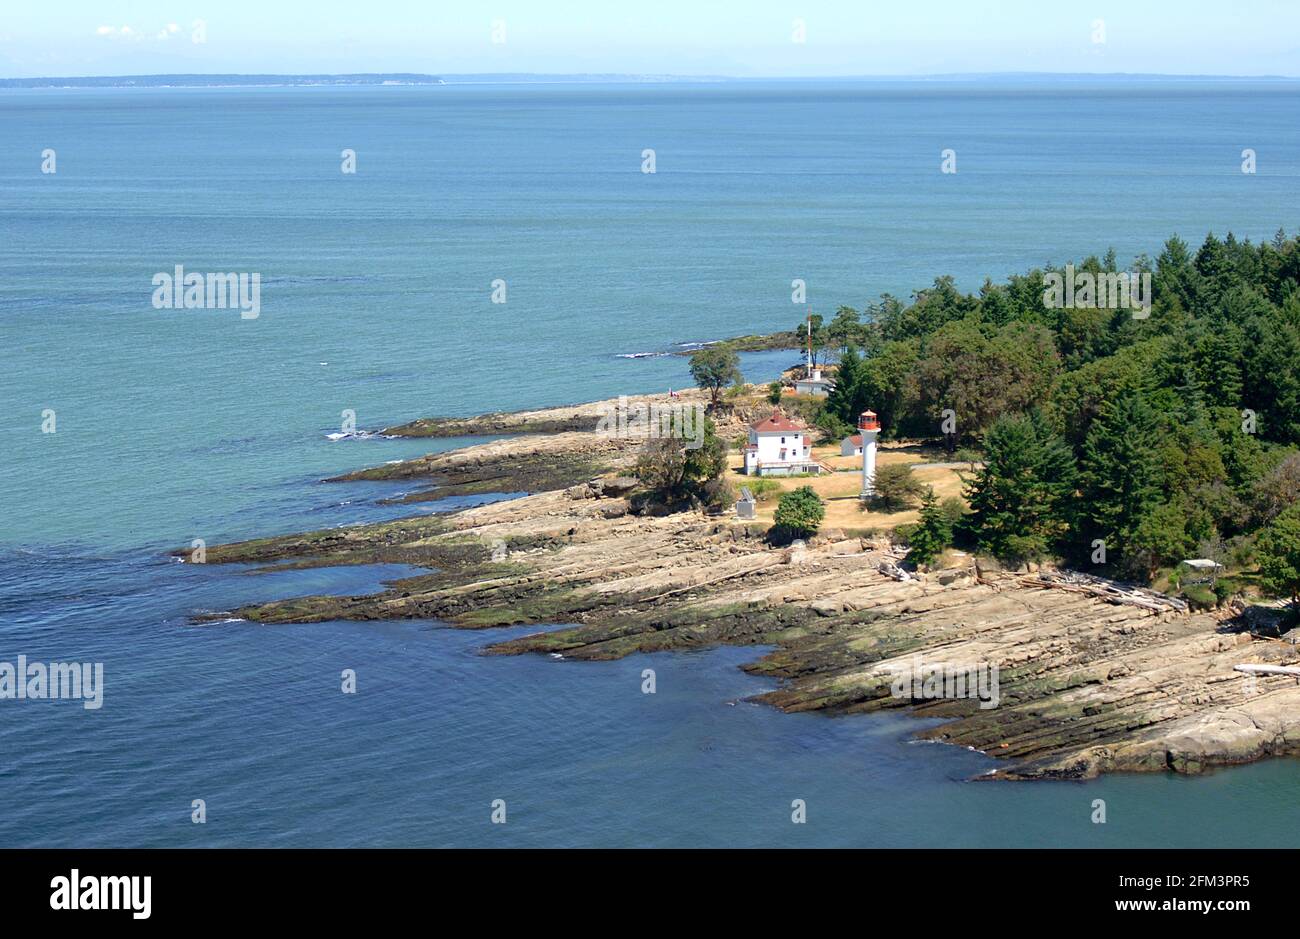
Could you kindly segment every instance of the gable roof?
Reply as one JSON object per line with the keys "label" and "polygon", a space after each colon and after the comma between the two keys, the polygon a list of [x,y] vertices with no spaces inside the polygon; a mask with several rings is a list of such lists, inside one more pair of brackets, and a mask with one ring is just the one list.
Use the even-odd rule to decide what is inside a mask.
{"label": "gable roof", "polygon": [[802,432],[807,427],[800,421],[786,417],[778,406],[769,418],[751,425],[751,429],[758,433],[787,432]]}
{"label": "gable roof", "polygon": [[861,433],[844,438],[856,447],[861,447],[863,444],[863,439]]}

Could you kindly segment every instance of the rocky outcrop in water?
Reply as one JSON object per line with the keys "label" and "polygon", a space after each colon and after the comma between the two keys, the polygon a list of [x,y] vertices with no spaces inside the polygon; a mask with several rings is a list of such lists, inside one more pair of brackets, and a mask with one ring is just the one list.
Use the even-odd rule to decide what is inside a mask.
{"label": "rocky outcrop in water", "polygon": [[[277,567],[388,561],[426,566],[431,572],[394,582],[376,596],[293,598],[238,610],[238,615],[270,624],[346,619],[437,618],[462,628],[564,623],[572,625],[490,645],[488,654],[552,653],[575,659],[613,659],[633,653],[701,648],[722,643],[772,647],[745,667],[782,683],[758,699],[782,710],[853,714],[900,708],[944,721],[920,736],[980,750],[1004,761],[988,779],[1084,778],[1103,772],[1169,770],[1186,773],[1300,751],[1300,682],[1286,675],[1248,675],[1233,669],[1241,663],[1294,664],[1300,657],[1290,642],[1256,638],[1232,620],[1182,611],[1146,593],[1132,595],[1084,580],[1005,572],[971,561],[951,570],[916,577],[901,570],[887,542],[831,535],[794,548],[771,548],[761,526],[685,512],[658,517],[634,516],[628,496],[636,481],[616,476],[635,456],[627,442],[569,433],[500,441],[351,475],[349,479],[407,479],[454,488],[485,484],[517,491],[529,479],[553,484],[532,495],[447,514],[209,548],[208,563],[251,562]],[[937,672],[996,677],[996,706],[976,696],[933,695],[914,677]],[[582,475],[590,467],[608,470],[597,478]]]}

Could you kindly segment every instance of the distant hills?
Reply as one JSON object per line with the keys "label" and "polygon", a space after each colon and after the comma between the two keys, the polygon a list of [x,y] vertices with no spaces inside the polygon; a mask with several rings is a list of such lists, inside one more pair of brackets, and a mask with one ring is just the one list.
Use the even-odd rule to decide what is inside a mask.
{"label": "distant hills", "polygon": [[1175,75],[1132,73],[1072,73],[1006,72],[998,73],[960,73],[921,75],[878,75],[802,77],[739,77],[708,75],[685,76],[679,75],[496,73],[435,75],[410,73],[312,74],[281,75],[271,74],[185,74],[114,76],[16,78],[0,79],[0,88],[240,87],[275,86],[414,85],[468,84],[651,83],[711,82],[744,83],[779,81],[804,83],[827,82],[936,82],[940,83],[991,82],[1026,84],[1159,82],[1170,83],[1205,81],[1238,82],[1294,82],[1300,79],[1284,76]]}
{"label": "distant hills", "polygon": [[316,75],[232,74],[189,74],[83,77],[57,77],[0,79],[0,87],[17,88],[181,87],[283,86],[338,85],[434,85],[443,83],[443,79],[437,76],[411,73],[379,73],[375,74],[320,74]]}

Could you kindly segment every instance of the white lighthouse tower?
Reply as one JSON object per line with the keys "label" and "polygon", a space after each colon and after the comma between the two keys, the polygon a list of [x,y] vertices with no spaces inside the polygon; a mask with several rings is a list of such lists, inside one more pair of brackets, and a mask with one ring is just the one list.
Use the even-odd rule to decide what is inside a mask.
{"label": "white lighthouse tower", "polygon": [[876,472],[877,438],[880,431],[880,425],[875,412],[867,409],[860,416],[858,423],[858,428],[862,438],[863,468],[862,488],[861,497],[869,497],[875,494],[874,484]]}

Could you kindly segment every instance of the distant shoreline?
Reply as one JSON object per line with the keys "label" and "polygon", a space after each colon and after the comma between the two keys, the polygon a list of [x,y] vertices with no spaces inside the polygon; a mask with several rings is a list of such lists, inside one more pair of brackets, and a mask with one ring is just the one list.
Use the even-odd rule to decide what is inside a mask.
{"label": "distant shoreline", "polygon": [[795,76],[746,76],[595,73],[591,74],[495,73],[434,75],[418,73],[267,74],[263,73],[172,74],[105,76],[0,78],[0,88],[53,89],[133,88],[312,87],[495,84],[667,84],[704,83],[747,84],[774,82],[805,84],[833,82],[874,84],[897,83],[973,84],[998,82],[1012,84],[1042,85],[1151,83],[1155,84],[1224,83],[1269,83],[1284,84],[1300,82],[1300,76],[1177,75],[1154,73],[1070,73],[998,72],[903,75]]}
{"label": "distant shoreline", "polygon": [[12,78],[0,79],[0,88],[193,88],[260,87],[353,86],[440,85],[446,82],[439,76],[414,73],[296,74],[282,75],[259,73],[255,74],[181,74],[69,77]]}

